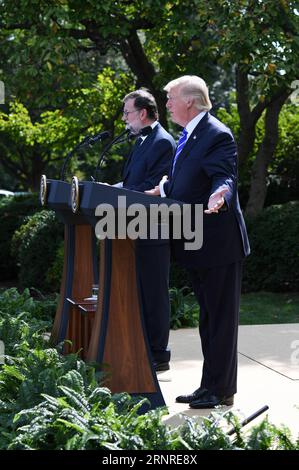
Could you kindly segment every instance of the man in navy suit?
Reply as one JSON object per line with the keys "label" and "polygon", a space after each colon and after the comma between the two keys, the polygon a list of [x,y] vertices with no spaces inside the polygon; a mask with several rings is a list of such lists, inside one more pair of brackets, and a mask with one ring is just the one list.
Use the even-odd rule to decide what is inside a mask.
{"label": "man in navy suit", "polygon": [[237,342],[242,269],[243,258],[250,252],[246,229],[239,203],[237,189],[237,153],[235,141],[230,130],[217,119],[209,114],[211,104],[206,83],[198,76],[184,76],[168,83],[164,89],[168,94],[167,107],[173,121],[183,127],[183,135],[172,163],[171,171],[149,194],[165,196],[191,204],[204,204],[203,227],[203,246],[196,250],[185,250],[184,239],[172,241],[173,252],[178,262],[189,270],[194,291],[200,306],[200,325],[199,329],[204,360],[200,387],[190,394],[177,396],[176,402],[189,404],[190,408],[212,408],[219,405],[232,405],[237,388]]}
{"label": "man in navy suit", "polygon": [[[169,171],[172,159],[176,146],[174,139],[161,125],[158,121],[158,111],[154,97],[145,90],[141,89],[130,93],[124,97],[123,119],[130,130],[133,134],[139,135],[124,167],[122,184],[118,185],[128,189],[142,192],[149,189],[158,184],[162,176]],[[140,284],[142,307],[144,319],[155,370],[160,371],[169,369],[170,352],[168,347],[170,316],[170,309],[168,289],[170,249],[168,240],[136,240],[136,258],[138,277]]]}

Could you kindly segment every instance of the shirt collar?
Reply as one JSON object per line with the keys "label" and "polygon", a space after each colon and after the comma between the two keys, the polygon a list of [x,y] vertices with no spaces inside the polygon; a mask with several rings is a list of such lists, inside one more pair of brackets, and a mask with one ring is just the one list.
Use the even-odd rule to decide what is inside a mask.
{"label": "shirt collar", "polygon": [[[153,130],[158,124],[158,121],[157,120],[153,122],[150,126]],[[140,136],[142,140],[143,142],[147,137],[147,135],[142,135]]]}
{"label": "shirt collar", "polygon": [[188,139],[190,135],[191,135],[195,128],[203,117],[205,116],[206,112],[207,111],[202,111],[197,115],[187,124],[185,128],[188,133],[187,138]]}

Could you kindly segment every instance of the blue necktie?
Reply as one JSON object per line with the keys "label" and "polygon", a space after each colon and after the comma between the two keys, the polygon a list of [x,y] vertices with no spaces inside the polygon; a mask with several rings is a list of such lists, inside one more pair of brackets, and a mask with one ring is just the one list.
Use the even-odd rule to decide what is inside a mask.
{"label": "blue necktie", "polygon": [[188,133],[185,128],[184,128],[181,135],[180,139],[179,139],[177,147],[175,156],[173,162],[172,171],[172,175],[174,172],[175,166],[179,155],[181,152],[187,140],[187,137]]}

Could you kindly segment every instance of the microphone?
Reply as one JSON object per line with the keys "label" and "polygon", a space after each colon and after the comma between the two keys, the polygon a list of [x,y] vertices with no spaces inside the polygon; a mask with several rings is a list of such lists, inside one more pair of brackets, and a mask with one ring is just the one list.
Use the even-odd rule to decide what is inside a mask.
{"label": "microphone", "polygon": [[97,181],[98,170],[102,162],[104,157],[106,154],[114,144],[122,142],[128,139],[130,133],[131,133],[130,129],[126,126],[126,129],[120,134],[113,139],[104,149],[99,158],[95,171],[95,181]]}
{"label": "microphone", "polygon": [[87,136],[72,149],[67,155],[64,161],[61,172],[61,180],[64,181],[65,177],[66,166],[68,162],[75,152],[80,149],[85,147],[94,145],[97,141],[107,139],[110,135],[109,131],[104,131],[100,133],[93,136]]}
{"label": "microphone", "polygon": [[84,147],[86,145],[93,146],[96,142],[100,140],[104,140],[111,136],[109,131],[104,131],[100,133],[93,136],[88,137],[88,140],[84,143]]}

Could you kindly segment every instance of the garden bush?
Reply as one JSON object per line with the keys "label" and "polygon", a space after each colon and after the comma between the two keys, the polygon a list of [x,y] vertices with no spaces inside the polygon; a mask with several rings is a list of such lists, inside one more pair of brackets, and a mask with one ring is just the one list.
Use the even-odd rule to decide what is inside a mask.
{"label": "garden bush", "polygon": [[0,281],[4,281],[17,278],[18,270],[17,261],[11,252],[11,240],[16,230],[23,224],[25,217],[36,212],[40,209],[36,193],[31,195],[23,195],[12,197],[2,198],[0,201],[0,224],[1,228],[0,233]]}
{"label": "garden bush", "polygon": [[[251,255],[245,259],[242,287],[243,292],[255,292],[263,290],[273,292],[299,292],[299,201],[294,201],[279,205],[274,205],[266,208],[255,218],[247,218],[246,222],[251,249]],[[185,294],[189,294],[192,290],[190,280],[187,272],[175,263],[171,265],[170,280],[170,288],[184,288]]]}
{"label": "garden bush", "polygon": [[[12,244],[12,250],[16,255],[19,266],[19,284],[21,288],[28,287],[34,287],[39,289],[43,292],[57,292],[59,289],[60,279],[62,272],[53,277],[53,266],[60,253],[64,230],[63,225],[56,217],[53,211],[43,210],[27,218],[25,223],[14,233]],[[47,275],[50,269],[51,274]]]}
{"label": "garden bush", "polygon": [[299,201],[295,201],[280,205],[271,206],[263,210],[261,214],[254,218],[246,220],[251,248],[251,254],[245,261],[243,281],[243,288],[245,292],[262,290],[276,292],[295,291],[299,291],[299,245],[298,241],[299,227]]}
{"label": "garden bush", "polygon": [[169,291],[171,308],[170,325],[170,329],[176,329],[184,327],[189,327],[189,328],[198,326],[199,320],[199,307],[193,292],[189,292],[189,290],[187,287],[179,288],[172,287]]}

